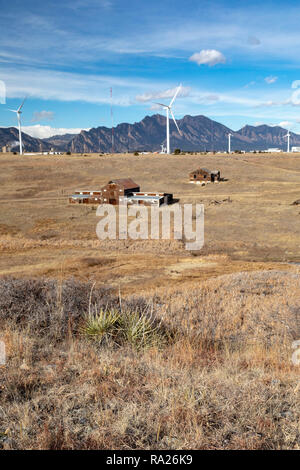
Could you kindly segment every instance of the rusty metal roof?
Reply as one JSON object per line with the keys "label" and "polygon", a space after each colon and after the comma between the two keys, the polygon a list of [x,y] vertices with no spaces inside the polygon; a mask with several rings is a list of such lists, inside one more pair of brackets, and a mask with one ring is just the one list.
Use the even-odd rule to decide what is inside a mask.
{"label": "rusty metal roof", "polygon": [[139,185],[135,183],[132,179],[128,178],[124,178],[122,179],[118,179],[110,180],[108,184],[109,184],[113,183],[123,187],[125,189],[130,189],[139,187]]}

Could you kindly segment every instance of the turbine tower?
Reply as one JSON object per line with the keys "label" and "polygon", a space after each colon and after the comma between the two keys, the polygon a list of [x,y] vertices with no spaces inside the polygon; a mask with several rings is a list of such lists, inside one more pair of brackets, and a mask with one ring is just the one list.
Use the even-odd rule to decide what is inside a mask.
{"label": "turbine tower", "polygon": [[25,98],[20,106],[17,110],[9,110],[17,114],[18,123],[19,135],[20,154],[21,156],[23,153],[22,139],[21,126],[21,116],[22,112],[21,110],[25,102],[26,98],[25,96]]}
{"label": "turbine tower", "polygon": [[111,105],[110,105],[111,123],[111,147],[112,155],[114,152],[114,127],[113,110],[113,103],[112,92],[112,88],[111,86],[110,91]]}
{"label": "turbine tower", "polygon": [[231,138],[232,134],[230,133],[228,133],[228,152],[230,155],[231,151]]}
{"label": "turbine tower", "polygon": [[170,155],[170,141],[169,122],[169,115],[170,113],[172,117],[178,131],[181,136],[182,134],[178,126],[173,113],[172,110],[172,106],[181,88],[181,84],[180,84],[177,89],[169,105],[164,104],[160,103],[155,103],[162,107],[166,110],[166,146],[167,144],[166,153]]}
{"label": "turbine tower", "polygon": [[288,133],[284,136],[287,137],[287,153],[290,153],[290,132],[288,129]]}

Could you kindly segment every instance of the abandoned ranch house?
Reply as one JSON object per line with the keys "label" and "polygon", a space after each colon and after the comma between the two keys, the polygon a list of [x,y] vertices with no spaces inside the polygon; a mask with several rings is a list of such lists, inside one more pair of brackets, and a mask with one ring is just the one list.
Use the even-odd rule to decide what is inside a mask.
{"label": "abandoned ranch house", "polygon": [[195,182],[195,183],[199,182],[203,183],[204,182],[211,182],[220,181],[220,171],[217,170],[213,171],[210,170],[205,168],[199,168],[189,173],[189,178],[190,182]]}
{"label": "abandoned ranch house", "polygon": [[139,205],[154,206],[152,205],[159,206],[171,203],[173,199],[173,195],[168,193],[140,192],[140,186],[128,177],[127,179],[117,179],[109,181],[105,186],[98,190],[78,190],[69,198],[69,202],[73,204],[109,204],[116,205],[120,204],[131,205],[137,204]]}

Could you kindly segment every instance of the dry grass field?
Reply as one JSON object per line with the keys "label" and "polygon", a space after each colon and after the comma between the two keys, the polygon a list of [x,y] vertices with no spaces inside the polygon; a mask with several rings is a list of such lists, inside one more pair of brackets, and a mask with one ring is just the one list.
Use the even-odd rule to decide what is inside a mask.
{"label": "dry grass field", "polygon": [[[300,155],[197,155],[173,156],[155,155],[73,156],[9,156],[0,154],[0,248],[1,252],[0,275],[64,277],[68,276],[121,286],[123,293],[193,281],[220,274],[244,270],[273,269],[288,261],[300,262],[299,244],[300,236],[300,207],[291,204],[300,197]],[[139,241],[99,242],[96,236],[96,227],[98,220],[92,207],[68,205],[68,196],[76,189],[98,189],[110,179],[130,176],[146,191],[160,191],[171,192],[182,202],[203,202],[205,209],[205,246],[197,258],[185,250],[183,244],[177,241]],[[203,186],[188,183],[188,172],[200,166],[222,170],[220,175],[229,181]],[[95,258],[94,262],[89,262],[89,258]]]}
{"label": "dry grass field", "polygon": [[[160,296],[132,296],[122,299],[121,309],[118,298],[109,290],[94,288],[71,281],[57,285],[49,281],[8,280],[0,282],[0,324],[7,351],[7,365],[2,368],[0,378],[0,447],[7,449],[287,449],[300,449],[299,415],[300,405],[299,367],[292,364],[292,341],[300,337],[299,318],[299,274],[270,271],[256,273],[237,273],[203,281],[197,288],[180,290],[168,289]],[[101,309],[106,309],[106,319],[101,314]]]}
{"label": "dry grass field", "polygon": [[[300,449],[300,396],[299,367],[291,362],[293,341],[300,339],[300,206],[292,203],[300,198],[300,155],[277,154],[203,155],[23,156],[0,154],[0,338],[6,343],[7,363],[0,367],[0,449]],[[96,236],[97,217],[94,207],[68,204],[68,196],[76,189],[98,189],[111,178],[130,177],[140,184],[141,190],[171,192],[182,203],[200,202],[205,206],[205,246],[200,252],[187,252],[182,241],[99,241]],[[188,183],[188,173],[199,166],[220,170],[225,181],[203,187]]]}

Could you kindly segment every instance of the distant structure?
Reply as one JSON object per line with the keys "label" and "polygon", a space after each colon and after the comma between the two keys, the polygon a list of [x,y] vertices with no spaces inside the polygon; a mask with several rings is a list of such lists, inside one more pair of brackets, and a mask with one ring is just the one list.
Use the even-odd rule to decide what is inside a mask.
{"label": "distant structure", "polygon": [[2,153],[7,153],[11,152],[11,147],[8,145],[6,145],[2,147]]}
{"label": "distant structure", "polygon": [[300,147],[294,146],[292,146],[291,151],[292,152],[299,152],[300,154]]}
{"label": "distant structure", "polygon": [[148,193],[142,192],[135,192],[130,195],[119,198],[119,204],[128,205],[135,205],[156,206],[158,207],[164,204],[166,205],[171,203],[173,200],[173,195],[169,193],[158,193],[146,192]]}
{"label": "distant structure", "polygon": [[278,153],[283,152],[281,149],[277,148],[270,148],[268,149],[264,152],[271,153]]}
{"label": "distant structure", "polygon": [[[59,151],[54,151],[53,149],[49,151],[44,151],[40,153],[43,155],[61,155],[64,153]],[[35,154],[37,154],[36,152]]]}
{"label": "distant structure", "polygon": [[69,197],[69,202],[72,204],[101,204],[124,205],[131,205],[160,206],[164,204],[170,204],[173,200],[173,195],[169,193],[145,192],[140,192],[140,186],[131,179],[127,178],[125,179],[117,179],[109,181],[105,186],[98,190],[76,190],[73,195]]}
{"label": "distant structure", "polygon": [[198,183],[196,184],[204,183],[220,181],[220,172],[221,171],[217,170],[212,171],[206,168],[199,168],[189,173],[189,177],[190,183]]}
{"label": "distant structure", "polygon": [[111,152],[114,153],[114,127],[113,110],[113,105],[112,92],[112,88],[110,88],[111,107],[110,111],[111,113],[111,146]]}
{"label": "distant structure", "polygon": [[26,98],[25,98],[22,103],[17,110],[11,110],[10,108],[10,111],[16,113],[17,115],[18,124],[19,134],[19,139],[20,155],[24,154],[23,153],[22,137],[21,126],[21,116],[22,112],[21,110],[26,100]]}
{"label": "distant structure", "polygon": [[139,192],[141,187],[130,178],[124,179],[117,179],[109,181],[106,186],[101,189],[101,195],[103,199],[103,202],[115,205],[119,204],[119,197],[130,195],[134,192]]}
{"label": "distant structure", "polygon": [[228,136],[228,153],[231,153],[231,137],[232,135],[229,131]]}
{"label": "distant structure", "polygon": [[161,144],[161,151],[158,153],[163,154],[165,154],[167,152],[167,148],[163,145],[165,144]]}
{"label": "distant structure", "polygon": [[290,132],[288,129],[288,133],[284,136],[287,137],[287,153],[290,153]]}
{"label": "distant structure", "polygon": [[167,105],[160,103],[154,103],[162,107],[166,110],[166,146],[167,144],[166,153],[170,155],[170,142],[169,123],[169,115],[170,113],[172,117],[176,127],[180,135],[182,135],[182,134],[178,126],[176,121],[172,110],[172,106],[180,90],[182,85],[180,84],[175,93],[169,105]]}
{"label": "distant structure", "polygon": [[109,181],[105,186],[97,190],[79,190],[75,191],[73,195],[69,199],[70,204],[71,203],[102,204],[106,204],[119,205],[119,197],[130,195],[134,192],[139,192],[141,187],[129,178],[124,179],[117,179]]}

